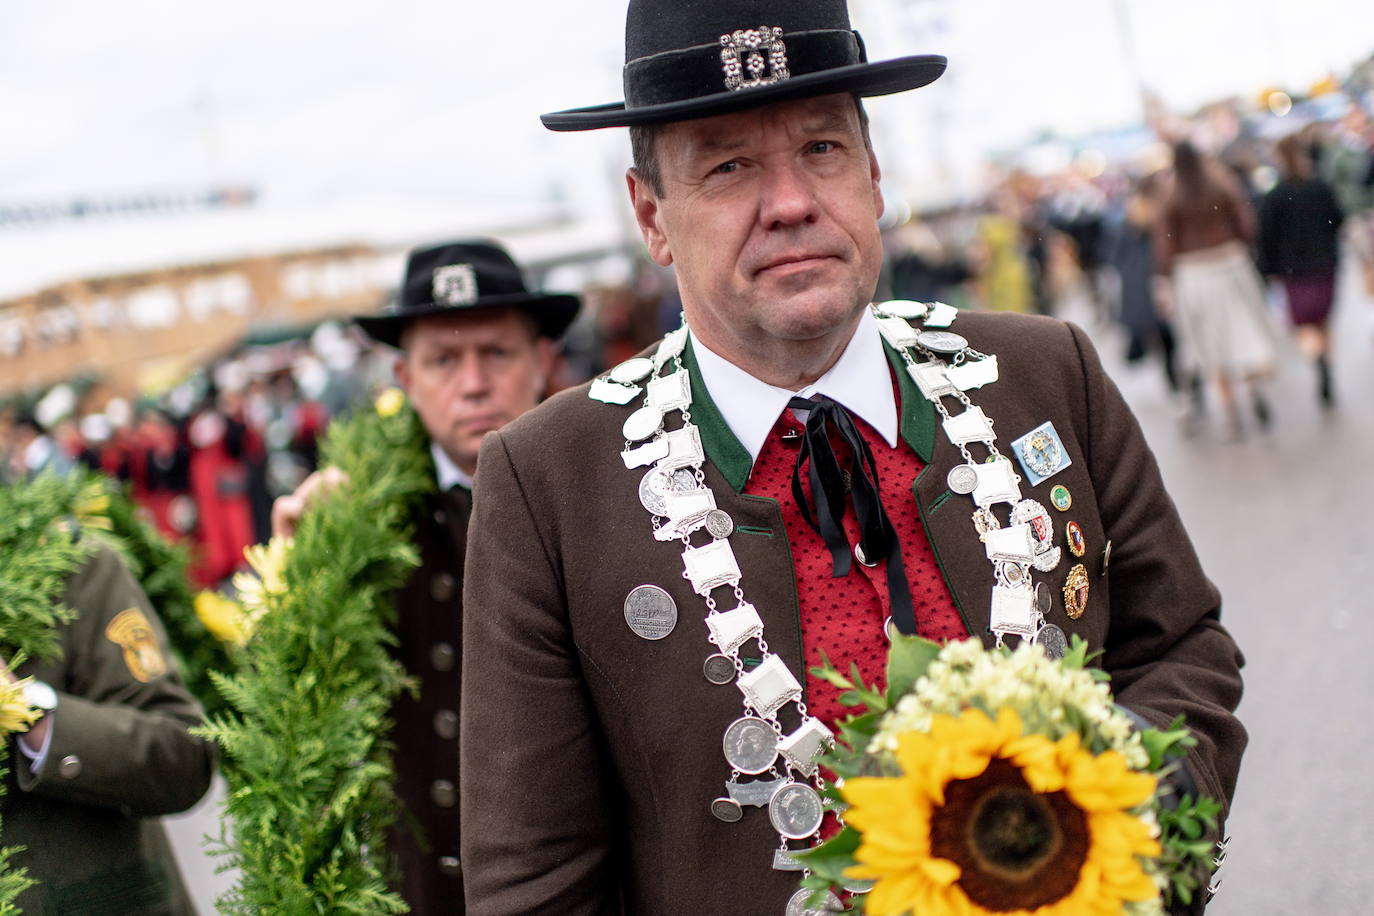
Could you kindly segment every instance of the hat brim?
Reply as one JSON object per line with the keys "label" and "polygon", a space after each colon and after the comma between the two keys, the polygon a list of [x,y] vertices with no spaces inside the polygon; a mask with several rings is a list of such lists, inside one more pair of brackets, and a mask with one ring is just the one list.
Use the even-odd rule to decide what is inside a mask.
{"label": "hat brim", "polygon": [[772,84],[733,91],[727,90],[707,96],[628,109],[620,102],[543,114],[540,119],[546,128],[556,131],[576,131],[655,124],[701,118],[743,110],[783,100],[845,92],[867,97],[885,95],[922,87],[936,80],[946,69],[947,59],[940,55],[915,55],[874,63],[861,63],[797,76]]}
{"label": "hat brim", "polygon": [[491,296],[483,297],[472,303],[459,306],[432,304],[409,307],[405,311],[353,317],[353,321],[375,340],[399,348],[403,331],[407,324],[419,318],[445,314],[480,311],[499,308],[519,308],[537,321],[539,335],[557,340],[575,318],[580,308],[580,297],[570,294],[549,294],[531,293]]}

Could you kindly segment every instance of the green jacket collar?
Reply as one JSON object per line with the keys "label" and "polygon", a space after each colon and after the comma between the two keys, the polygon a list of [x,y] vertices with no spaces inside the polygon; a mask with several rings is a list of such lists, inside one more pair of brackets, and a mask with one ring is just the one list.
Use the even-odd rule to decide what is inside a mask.
{"label": "green jacket collar", "polygon": [[[752,458],[730,429],[712,399],[703,381],[693,349],[693,340],[689,336],[682,355],[683,363],[689,373],[693,401],[690,409],[693,421],[699,428],[704,449],[708,457],[738,494],[744,489],[752,467]],[[884,340],[883,345],[897,378],[900,396],[900,435],[916,452],[924,462],[929,462],[932,456],[936,421],[934,408],[918,389],[907,371],[902,356]]]}

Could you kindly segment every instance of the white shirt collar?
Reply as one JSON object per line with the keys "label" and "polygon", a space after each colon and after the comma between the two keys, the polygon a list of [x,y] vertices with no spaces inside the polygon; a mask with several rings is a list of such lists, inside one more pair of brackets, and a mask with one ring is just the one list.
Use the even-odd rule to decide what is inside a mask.
{"label": "white shirt collar", "polygon": [[795,392],[763,382],[714,352],[693,335],[694,352],[703,382],[726,423],[753,460],[757,459],[771,429],[793,396],[809,397],[816,394],[823,394],[840,403],[875,429],[891,447],[896,447],[899,424],[888,361],[876,321],[866,308],[853,335],[837,362],[814,383]]}
{"label": "white shirt collar", "polygon": [[441,491],[450,489],[455,484],[460,485],[470,491],[473,487],[473,477],[455,464],[438,444],[431,440],[430,449],[435,465],[439,488]]}

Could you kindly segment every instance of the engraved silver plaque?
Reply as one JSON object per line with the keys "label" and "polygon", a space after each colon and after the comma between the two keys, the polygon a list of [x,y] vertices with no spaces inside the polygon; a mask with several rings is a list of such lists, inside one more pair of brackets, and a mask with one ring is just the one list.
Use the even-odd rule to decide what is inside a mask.
{"label": "engraved silver plaque", "polygon": [[792,782],[781,787],[774,795],[769,804],[770,821],[779,834],[790,839],[804,839],[815,834],[821,825],[824,809],[818,793],[808,785]]}
{"label": "engraved silver plaque", "polygon": [[638,386],[621,384],[602,378],[597,378],[591,382],[588,393],[589,398],[605,403],[619,405],[627,404],[640,394],[643,389]]}
{"label": "engraved silver plaque", "polygon": [[636,357],[625,361],[610,370],[608,376],[612,381],[625,385],[632,385],[639,382],[655,370],[652,360],[642,357]]}
{"label": "engraved silver plaque", "polygon": [[740,581],[741,574],[738,564],[728,540],[716,540],[700,548],[688,546],[683,551],[684,572],[697,594],[704,596],[720,585],[735,585]]}
{"label": "engraved silver plaque", "polygon": [[756,668],[743,674],[736,680],[747,704],[764,716],[769,716],[786,703],[801,696],[802,688],[783,660],[778,655],[770,654]]}
{"label": "engraved silver plaque", "polygon": [[911,346],[917,342],[917,333],[908,322],[900,318],[892,317],[880,317],[875,320],[881,334],[892,347],[900,350]]}
{"label": "engraved silver plaque", "polygon": [[1049,658],[1058,660],[1063,657],[1068,645],[1067,637],[1061,628],[1053,624],[1045,624],[1038,630],[1033,639],[1034,644],[1040,647]]}
{"label": "engraved silver plaque", "polygon": [[980,480],[972,495],[976,504],[985,508],[999,502],[1014,502],[1020,499],[1019,482],[1012,463],[1004,457],[974,466]]}
{"label": "engraved silver plaque", "polygon": [[653,464],[668,454],[668,444],[664,438],[660,437],[642,445],[622,451],[622,459],[627,469],[633,469]]}
{"label": "engraved silver plaque", "polygon": [[691,397],[689,374],[683,369],[650,380],[647,385],[649,403],[663,413],[676,409],[690,407]]}
{"label": "engraved silver plaque", "polygon": [[764,772],[772,766],[777,756],[778,737],[766,720],[751,716],[745,716],[734,721],[725,731],[722,744],[725,758],[732,768],[742,773],[753,775]]}
{"label": "engraved silver plaque", "polygon": [[705,521],[705,526],[708,533],[714,538],[727,538],[733,533],[734,527],[733,521],[729,514],[723,510],[716,508],[706,514]]}
{"label": "engraved silver plaque", "polygon": [[928,328],[947,328],[958,318],[958,309],[953,306],[940,302],[930,303],[929,311],[923,322],[924,326]]}
{"label": "engraved silver plaque", "polygon": [[806,869],[806,866],[792,855],[792,851],[784,848],[779,848],[774,851],[772,866],[773,870],[786,871],[802,871]]}
{"label": "engraved silver plaque", "polygon": [[656,370],[681,354],[685,346],[688,331],[683,327],[667,334],[661,341],[652,359]]}
{"label": "engraved silver plaque", "polygon": [[905,300],[895,299],[876,304],[876,309],[882,313],[894,317],[909,320],[923,318],[927,313],[929,308],[927,304],[911,300]]}
{"label": "engraved silver plaque", "polygon": [[981,359],[966,361],[957,366],[951,367],[946,373],[951,383],[961,390],[967,392],[996,382],[999,377],[997,358],[994,354]]}
{"label": "engraved silver plaque", "polygon": [[624,617],[630,628],[638,635],[647,640],[659,640],[670,634],[674,628],[678,618],[677,607],[671,595],[660,587],[648,584],[635,587],[628,593],[624,602]]}
{"label": "engraved silver plaque", "polygon": [[828,891],[824,892],[817,903],[813,905],[809,903],[814,893],[811,889],[803,888],[794,893],[788,901],[785,912],[785,916],[830,916],[844,912],[844,906],[837,896]]}
{"label": "engraved silver plaque", "polygon": [[947,377],[945,364],[937,361],[929,361],[906,366],[908,373],[916,384],[923,395],[929,400],[934,400],[941,397],[954,394],[956,389]]}
{"label": "engraved silver plaque", "polygon": [[970,406],[965,411],[942,421],[942,425],[949,441],[956,446],[973,442],[988,442],[995,438],[991,422],[979,406]]}
{"label": "engraved silver plaque", "polygon": [[622,427],[622,432],[625,439],[632,442],[637,442],[648,438],[653,435],[662,427],[663,413],[650,405],[638,409],[627,417]]}
{"label": "engraved silver plaque", "polygon": [[663,438],[667,446],[667,452],[657,466],[661,469],[668,470],[700,464],[705,458],[699,430],[694,424],[689,423],[678,429],[667,433]]}
{"label": "engraved silver plaque", "polygon": [[764,780],[756,780],[744,783],[738,782],[727,782],[726,786],[729,797],[742,806],[765,807],[779,788],[788,781],[781,778]]}
{"label": "engraved silver plaque", "polygon": [[791,767],[809,777],[814,775],[819,767],[816,760],[830,745],[834,738],[833,732],[818,719],[808,716],[796,730],[778,742],[778,750]]}
{"label": "engraved silver plaque", "polygon": [[1060,547],[1052,547],[1050,549],[1037,553],[1031,564],[1038,570],[1042,572],[1049,572],[1057,568],[1060,563],[1062,554]]}
{"label": "engraved silver plaque", "polygon": [[714,494],[709,489],[697,488],[680,492],[670,491],[664,494],[665,514],[669,521],[654,533],[655,538],[661,541],[673,540],[690,533],[703,525],[707,514],[715,508]]}
{"label": "engraved silver plaque", "polygon": [[729,654],[733,653],[746,642],[762,633],[763,625],[755,607],[748,603],[743,603],[730,611],[709,613],[706,620],[711,639],[723,653]]}
{"label": "engraved silver plaque", "polygon": [[731,683],[737,675],[733,660],[725,655],[717,653],[708,656],[703,665],[703,675],[711,683],[718,685],[723,685]]}
{"label": "engraved silver plaque", "polygon": [[967,495],[973,492],[978,482],[978,475],[974,466],[966,464],[960,464],[951,469],[947,476],[947,485],[952,492],[962,495]]}
{"label": "engraved silver plaque", "polygon": [[1034,634],[1039,617],[1034,608],[1034,593],[1029,589],[1011,589],[996,584],[993,589],[990,626],[994,633],[1003,634],[1008,633],[1028,637]]}
{"label": "engraved silver plaque", "polygon": [[[936,330],[919,332],[916,343],[928,350],[938,353],[950,354],[957,353],[968,347],[967,340],[955,332]],[[929,318],[925,323],[929,326]]]}
{"label": "engraved silver plaque", "polygon": [[721,797],[712,801],[710,805],[711,813],[718,819],[727,823],[736,823],[744,816],[740,804],[728,797]]}
{"label": "engraved silver plaque", "polygon": [[1029,564],[1034,557],[1034,545],[1030,527],[1023,523],[1004,528],[990,531],[982,536],[988,560],[995,561],[1012,561]]}

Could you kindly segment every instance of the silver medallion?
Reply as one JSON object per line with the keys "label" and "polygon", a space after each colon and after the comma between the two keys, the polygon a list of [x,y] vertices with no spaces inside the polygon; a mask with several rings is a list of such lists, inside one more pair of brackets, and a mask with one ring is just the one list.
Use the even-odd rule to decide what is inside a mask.
{"label": "silver medallion", "polygon": [[705,521],[705,527],[708,533],[714,538],[727,538],[733,533],[734,527],[733,520],[727,512],[716,507],[706,514]]}
{"label": "silver medallion", "polygon": [[917,385],[923,396],[932,401],[945,396],[954,394],[957,390],[946,374],[946,366],[938,361],[929,361],[906,366],[908,373]]}
{"label": "silver medallion", "polygon": [[1041,615],[1048,615],[1052,608],[1052,604],[1053,598],[1051,589],[1045,582],[1036,583],[1035,590],[1035,601],[1036,607]]}
{"label": "silver medallion", "polygon": [[767,779],[744,782],[731,781],[726,783],[726,787],[729,797],[742,806],[765,807],[779,788],[788,781],[780,777],[773,779]]}
{"label": "silver medallion", "polygon": [[685,346],[688,331],[686,327],[681,327],[664,336],[655,353],[652,360],[656,369],[661,367],[681,354]]}
{"label": "silver medallion", "polygon": [[772,866],[773,870],[786,871],[803,871],[808,867],[795,858],[791,849],[779,848],[774,851]]}
{"label": "silver medallion", "polygon": [[669,444],[666,437],[660,437],[642,445],[622,451],[622,459],[627,469],[633,469],[651,465],[667,455],[669,451]]}
{"label": "silver medallion", "polygon": [[962,495],[971,494],[976,487],[978,482],[977,470],[969,464],[960,464],[951,469],[947,476],[947,485],[952,492]]}
{"label": "silver medallion", "polygon": [[674,628],[678,617],[677,607],[671,595],[659,586],[646,584],[634,588],[627,595],[624,602],[624,617],[630,628],[639,636],[648,640],[659,640],[670,634]]}
{"label": "silver medallion", "polygon": [[849,879],[840,885],[845,890],[853,894],[865,894],[870,892],[873,888],[876,882],[872,880],[853,879]]}
{"label": "silver medallion", "polygon": [[709,613],[706,619],[711,641],[725,654],[733,654],[743,643],[763,633],[763,623],[755,607],[751,604],[746,602],[729,611]]}
{"label": "silver medallion", "polygon": [[1037,632],[1033,638],[1033,642],[1045,652],[1046,656],[1052,659],[1059,659],[1064,656],[1068,643],[1066,635],[1061,628],[1053,624],[1044,624]]}
{"label": "silver medallion", "polygon": [[947,437],[951,443],[957,446],[975,442],[992,442],[995,438],[991,421],[978,406],[970,406],[963,412],[943,420],[942,425]]}
{"label": "silver medallion", "polygon": [[1035,633],[1040,618],[1034,607],[1034,594],[1029,588],[1015,589],[994,585],[992,598],[990,627],[997,635],[1010,634],[1028,637]]}
{"label": "silver medallion", "polygon": [[964,392],[979,388],[996,382],[999,377],[997,358],[994,354],[981,359],[968,360],[947,370],[947,375],[951,383]]}
{"label": "silver medallion", "polygon": [[876,309],[882,313],[894,317],[909,320],[922,318],[927,314],[929,307],[924,303],[911,300],[895,299],[876,304]]}
{"label": "silver medallion", "polygon": [[743,814],[741,806],[730,797],[721,797],[712,801],[710,805],[711,813],[718,819],[727,823],[734,823],[742,820]]}
{"label": "silver medallion", "polygon": [[649,470],[642,479],[638,489],[641,503],[651,514],[666,517],[668,513],[667,502],[667,494],[685,492],[697,488],[697,482],[695,476],[690,469],[683,468],[669,472],[665,472],[656,467]]}
{"label": "silver medallion", "polygon": [[940,302],[930,303],[929,311],[922,324],[927,328],[947,328],[958,318],[958,309],[953,306]]}
{"label": "silver medallion", "polygon": [[821,896],[815,904],[808,903],[815,892],[807,888],[802,888],[793,894],[786,905],[785,916],[831,916],[845,911],[844,905],[834,893],[827,891]]}
{"label": "silver medallion", "polygon": [[980,482],[972,494],[976,505],[984,508],[999,502],[1014,503],[1020,499],[1019,479],[1011,462],[1003,457],[974,466]]}
{"label": "silver medallion", "polygon": [[1057,568],[1060,563],[1061,557],[1061,548],[1057,547],[1052,547],[1050,549],[1037,553],[1032,563],[1036,569],[1042,572],[1048,572]]}
{"label": "silver medallion", "polygon": [[650,380],[647,384],[649,404],[664,413],[676,409],[683,409],[689,407],[692,401],[689,376],[687,370],[683,369]]}
{"label": "silver medallion", "polygon": [[999,583],[1010,588],[1022,588],[1027,584],[1030,573],[1026,564],[1017,561],[994,561],[994,566],[996,577]]}
{"label": "silver medallion", "polygon": [[821,825],[824,811],[820,796],[812,787],[801,783],[791,782],[781,787],[774,795],[769,805],[770,821],[779,834],[789,839],[804,839],[814,835]]}
{"label": "silver medallion", "polygon": [[754,775],[768,770],[777,758],[777,735],[766,720],[751,716],[744,716],[734,721],[725,731],[722,744],[726,761],[738,772]]}
{"label": "silver medallion", "polygon": [[734,679],[736,674],[734,663],[728,656],[719,653],[708,656],[703,665],[703,675],[711,683],[720,685],[730,684]]}
{"label": "silver medallion", "polygon": [[1000,523],[994,514],[987,508],[978,508],[972,515],[972,520],[977,533],[981,539],[989,532],[1001,528]]}
{"label": "silver medallion", "polygon": [[962,336],[954,332],[938,330],[934,331],[922,331],[917,336],[917,343],[926,349],[938,353],[951,354],[960,352],[967,348],[969,342]]}
{"label": "silver medallion", "polygon": [[802,687],[780,656],[769,653],[757,667],[739,677],[736,682],[744,696],[746,703],[764,716],[770,716],[784,704],[802,696]]}
{"label": "silver medallion", "polygon": [[834,740],[833,732],[818,719],[808,716],[796,730],[779,741],[778,750],[793,769],[809,777],[814,775],[819,767],[815,760],[828,749]]}
{"label": "silver medallion", "polygon": [[637,442],[648,438],[656,433],[662,427],[663,413],[650,405],[638,409],[629,415],[623,423],[622,432],[625,439],[632,442]]}
{"label": "silver medallion", "polygon": [[898,350],[906,349],[917,342],[917,333],[907,321],[896,317],[878,317],[876,321],[880,333],[890,346]]}
{"label": "silver medallion", "polygon": [[729,541],[721,539],[699,548],[688,545],[683,551],[684,577],[690,581],[695,592],[703,596],[709,595],[713,589],[722,585],[737,585],[741,577],[741,572]]}
{"label": "silver medallion", "polygon": [[1034,499],[1022,499],[1013,508],[1010,519],[1012,524],[1024,523],[1029,525],[1034,539],[1036,553],[1043,553],[1053,547],[1054,526],[1047,508]]}
{"label": "silver medallion", "polygon": [[589,398],[605,403],[619,405],[627,404],[640,394],[642,390],[639,386],[621,384],[602,378],[597,378],[591,382],[588,392]]}
{"label": "silver medallion", "polygon": [[623,385],[632,385],[639,382],[655,370],[652,360],[642,357],[636,357],[625,361],[610,370],[608,375],[611,380]]}

